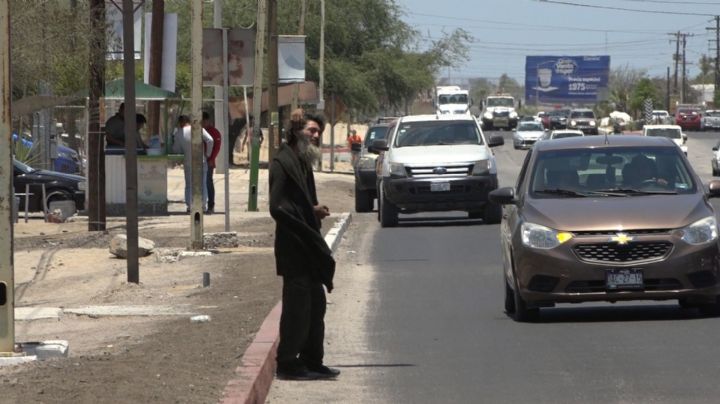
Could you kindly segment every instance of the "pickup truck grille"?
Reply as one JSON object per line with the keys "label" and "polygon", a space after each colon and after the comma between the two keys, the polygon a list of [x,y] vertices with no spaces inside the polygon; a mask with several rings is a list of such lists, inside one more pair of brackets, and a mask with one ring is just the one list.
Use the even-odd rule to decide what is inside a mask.
{"label": "pickup truck grille", "polygon": [[493,113],[494,117],[508,117],[509,115],[509,111],[497,111]]}
{"label": "pickup truck grille", "polygon": [[472,164],[465,165],[441,166],[443,165],[433,166],[407,167],[407,170],[409,177],[418,178],[443,178],[464,177],[471,175],[473,166]]}

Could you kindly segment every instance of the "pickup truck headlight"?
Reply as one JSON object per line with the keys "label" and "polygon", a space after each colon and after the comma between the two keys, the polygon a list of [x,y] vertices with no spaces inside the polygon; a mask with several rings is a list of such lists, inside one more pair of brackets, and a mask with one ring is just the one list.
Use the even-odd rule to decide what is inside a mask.
{"label": "pickup truck headlight", "polygon": [[518,116],[517,112],[513,111],[512,111],[509,113],[509,117],[512,119],[514,119],[518,117]]}
{"label": "pickup truck headlight", "polygon": [[358,164],[360,169],[367,170],[371,169],[374,170],[375,168],[376,162],[376,158],[367,156],[360,159],[359,164]]}
{"label": "pickup truck headlight", "polygon": [[573,119],[570,123],[571,126],[576,126],[577,124],[578,123],[574,120]]}
{"label": "pickup truck headlight", "polygon": [[590,126],[594,127],[596,125],[596,121],[590,121],[589,124]]}
{"label": "pickup truck headlight", "polygon": [[483,116],[483,118],[490,120],[494,117],[493,116],[492,113],[488,112],[486,112]]}
{"label": "pickup truck headlight", "polygon": [[473,166],[472,175],[478,176],[483,175],[496,174],[496,168],[493,159],[486,159],[482,160],[479,160],[475,162]]}
{"label": "pickup truck headlight", "polygon": [[681,230],[682,235],[681,239],[689,244],[698,245],[717,240],[718,236],[717,222],[714,216],[709,216],[694,223],[682,229]]}
{"label": "pickup truck headlight", "polygon": [[524,245],[533,248],[546,250],[554,248],[572,239],[573,234],[568,232],[562,232],[537,224],[526,222],[521,225],[522,241]]}
{"label": "pickup truck headlight", "polygon": [[87,187],[87,183],[85,181],[81,181],[77,183],[78,189],[81,191],[86,191]]}
{"label": "pickup truck headlight", "polygon": [[399,163],[390,163],[389,168],[390,166],[390,175],[394,177],[406,177],[407,173],[403,164]]}

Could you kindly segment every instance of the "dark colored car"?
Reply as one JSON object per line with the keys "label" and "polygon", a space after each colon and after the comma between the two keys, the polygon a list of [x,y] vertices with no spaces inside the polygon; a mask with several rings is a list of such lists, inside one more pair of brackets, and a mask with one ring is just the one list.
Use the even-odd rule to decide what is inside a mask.
{"label": "dark colored car", "polygon": [[702,112],[699,108],[683,107],[678,107],[675,116],[675,120],[676,124],[680,126],[684,130],[701,130],[702,126]]}
{"label": "dark colored car", "polygon": [[542,118],[544,127],[549,130],[562,129],[567,129],[567,122],[570,111],[569,109],[555,109],[547,112],[546,116]]}
{"label": "dark colored car", "polygon": [[[26,191],[26,185],[29,185],[29,195],[28,211],[44,211],[43,200],[43,183],[45,187],[45,197],[48,208],[53,201],[73,201],[77,211],[84,210],[86,183],[85,178],[81,176],[46,170],[37,170],[16,160],[14,162],[14,193],[23,195]],[[21,211],[25,210],[25,197],[21,195],[19,209]]]}
{"label": "dark colored car", "polygon": [[506,295],[505,310],[519,322],[537,319],[540,307],[552,307],[557,303],[576,303],[594,301],[663,300],[678,299],[682,307],[696,307],[711,313],[717,313],[720,290],[720,251],[715,213],[708,199],[720,196],[720,181],[711,181],[706,189],[684,155],[671,139],[656,137],[625,136],[608,138],[592,136],[538,142],[526,157],[515,188],[501,188],[491,193],[491,200],[504,206],[501,234]]}
{"label": "dark colored car", "polygon": [[377,197],[377,191],[376,187],[377,181],[376,166],[377,152],[372,149],[372,145],[375,140],[381,140],[386,138],[387,133],[392,121],[389,123],[379,123],[369,127],[364,140],[360,157],[354,171],[355,173],[355,208],[357,212],[369,212],[373,210],[374,205],[374,201]]}

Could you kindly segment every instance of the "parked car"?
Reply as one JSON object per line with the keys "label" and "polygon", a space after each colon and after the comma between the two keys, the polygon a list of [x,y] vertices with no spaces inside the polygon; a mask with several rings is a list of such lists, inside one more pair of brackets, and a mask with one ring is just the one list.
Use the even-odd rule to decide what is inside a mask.
{"label": "parked car", "polygon": [[391,127],[391,123],[379,123],[369,127],[366,133],[362,148],[361,154],[354,172],[355,174],[355,210],[358,212],[368,212],[373,210],[374,202],[377,197],[377,191],[376,187],[377,183],[376,166],[377,155],[378,151],[372,148],[373,141],[385,139],[389,128]]}
{"label": "parked car", "polygon": [[490,200],[504,206],[501,236],[505,285],[505,311],[517,321],[531,321],[538,318],[539,307],[551,307],[558,303],[577,303],[594,301],[665,300],[677,299],[682,307],[698,307],[710,313],[716,313],[720,286],[717,265],[720,249],[716,216],[708,198],[720,197],[720,181],[711,181],[706,188],[674,142],[663,137],[619,136],[609,138],[590,136],[538,143],[528,152],[515,187],[502,188],[490,193]]}
{"label": "parked car", "polygon": [[706,110],[701,119],[701,130],[707,131],[710,130],[720,130],[720,110]]}
{"label": "parked car", "polygon": [[687,140],[687,135],[683,133],[681,127],[677,125],[645,125],[643,128],[643,136],[664,137],[671,139],[679,147],[680,147],[684,154],[687,155],[688,149],[685,144]]}
{"label": "parked car", "polygon": [[[53,168],[55,171],[72,174],[80,174],[82,171],[83,163],[78,152],[73,149],[62,144],[57,144],[57,157],[53,161]],[[28,150],[28,157],[32,160],[37,159],[37,154],[39,151],[37,148],[33,149],[34,144],[33,141],[25,136],[20,136],[13,132],[13,140],[17,147],[22,147]]]}
{"label": "parked car", "polygon": [[[28,210],[33,212],[40,211],[44,211],[45,207],[50,208],[53,202],[58,201],[73,201],[77,211],[84,210],[86,186],[87,184],[85,178],[81,176],[53,171],[47,170],[37,170],[19,161],[14,160],[14,177],[13,184],[15,194],[24,194],[26,191],[26,185],[29,185],[29,197]],[[25,210],[25,197],[21,195],[19,208],[21,211]],[[43,194],[42,187],[43,183],[45,187],[45,198],[46,204],[43,206]]]}
{"label": "parked car", "polygon": [[573,129],[582,131],[586,135],[598,135],[598,124],[594,112],[589,109],[574,109],[571,110],[567,119],[567,129]]}
{"label": "parked car", "polygon": [[680,126],[684,130],[700,130],[702,117],[701,111],[698,107],[686,106],[682,107],[682,106],[677,109],[675,116],[675,123]]}
{"label": "parked car", "polygon": [[584,136],[583,132],[579,130],[574,130],[564,129],[562,130],[558,130],[546,131],[545,134],[537,141],[542,141],[572,137]]}
{"label": "parked car", "polygon": [[426,211],[442,211],[459,210],[468,211],[470,218],[482,218],[485,223],[498,223],[500,219],[500,206],[488,202],[487,194],[498,187],[497,172],[495,158],[491,148],[505,144],[502,136],[485,137],[476,118],[469,115],[420,115],[402,117],[388,135],[387,139],[375,141],[372,146],[377,150],[385,150],[378,163],[380,171],[378,181],[379,218],[383,228],[398,225],[398,213],[412,213]]}
{"label": "parked car", "polygon": [[515,149],[529,148],[540,138],[546,133],[541,123],[533,121],[528,122],[521,122],[513,134],[513,145]]}
{"label": "parked car", "polygon": [[653,110],[652,113],[652,123],[655,124],[671,124],[670,119],[670,115],[668,111],[664,110]]}

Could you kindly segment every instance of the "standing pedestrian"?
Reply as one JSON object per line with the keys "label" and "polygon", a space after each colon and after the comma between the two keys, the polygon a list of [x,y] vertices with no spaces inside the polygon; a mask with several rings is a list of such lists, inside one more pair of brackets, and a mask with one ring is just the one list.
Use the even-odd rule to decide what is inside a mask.
{"label": "standing pedestrian", "polygon": [[209,157],[207,159],[207,174],[206,178],[207,188],[207,209],[206,213],[210,214],[214,213],[215,199],[215,189],[213,179],[213,175],[216,165],[216,158],[219,153],[221,145],[221,133],[211,123],[209,113],[204,111],[202,115],[202,127],[209,133],[213,140],[212,150]]}
{"label": "standing pedestrian", "polygon": [[277,376],[282,379],[305,380],[336,378],[341,371],[323,365],[324,319],[326,308],[325,286],[329,294],[332,290],[335,263],[330,250],[320,232],[321,220],[329,215],[329,208],[318,203],[312,167],[320,155],[318,148],[311,143],[321,134],[324,122],[320,116],[306,115],[303,123],[301,111],[293,113],[293,127],[288,133],[286,143],[282,143],[270,166],[270,214],[276,222],[275,253],[277,274],[283,278],[282,309],[280,324],[280,339],[277,351]]}
{"label": "standing pedestrian", "polygon": [[353,168],[355,168],[359,159],[362,148],[362,139],[353,128],[348,136],[348,145],[351,151],[351,158],[352,156],[351,163]]}
{"label": "standing pedestrian", "polygon": [[[178,126],[175,132],[175,136],[174,145],[177,152],[184,155],[184,159],[183,164],[185,180],[185,201],[187,208],[187,212],[191,213],[192,197],[192,155],[192,147],[191,143],[192,131],[191,122],[189,117],[185,115],[181,115],[178,119]],[[207,187],[206,183],[207,177],[207,160],[213,148],[213,139],[206,130],[202,129],[202,139],[204,147],[204,155],[202,159],[203,169],[202,179],[203,205],[203,210],[206,210],[207,194]]]}
{"label": "standing pedestrian", "polygon": [[105,123],[104,130],[105,128],[106,148],[109,149],[120,149],[124,148],[125,144],[124,110],[124,103],[121,103],[117,112],[117,113],[110,117]]}

